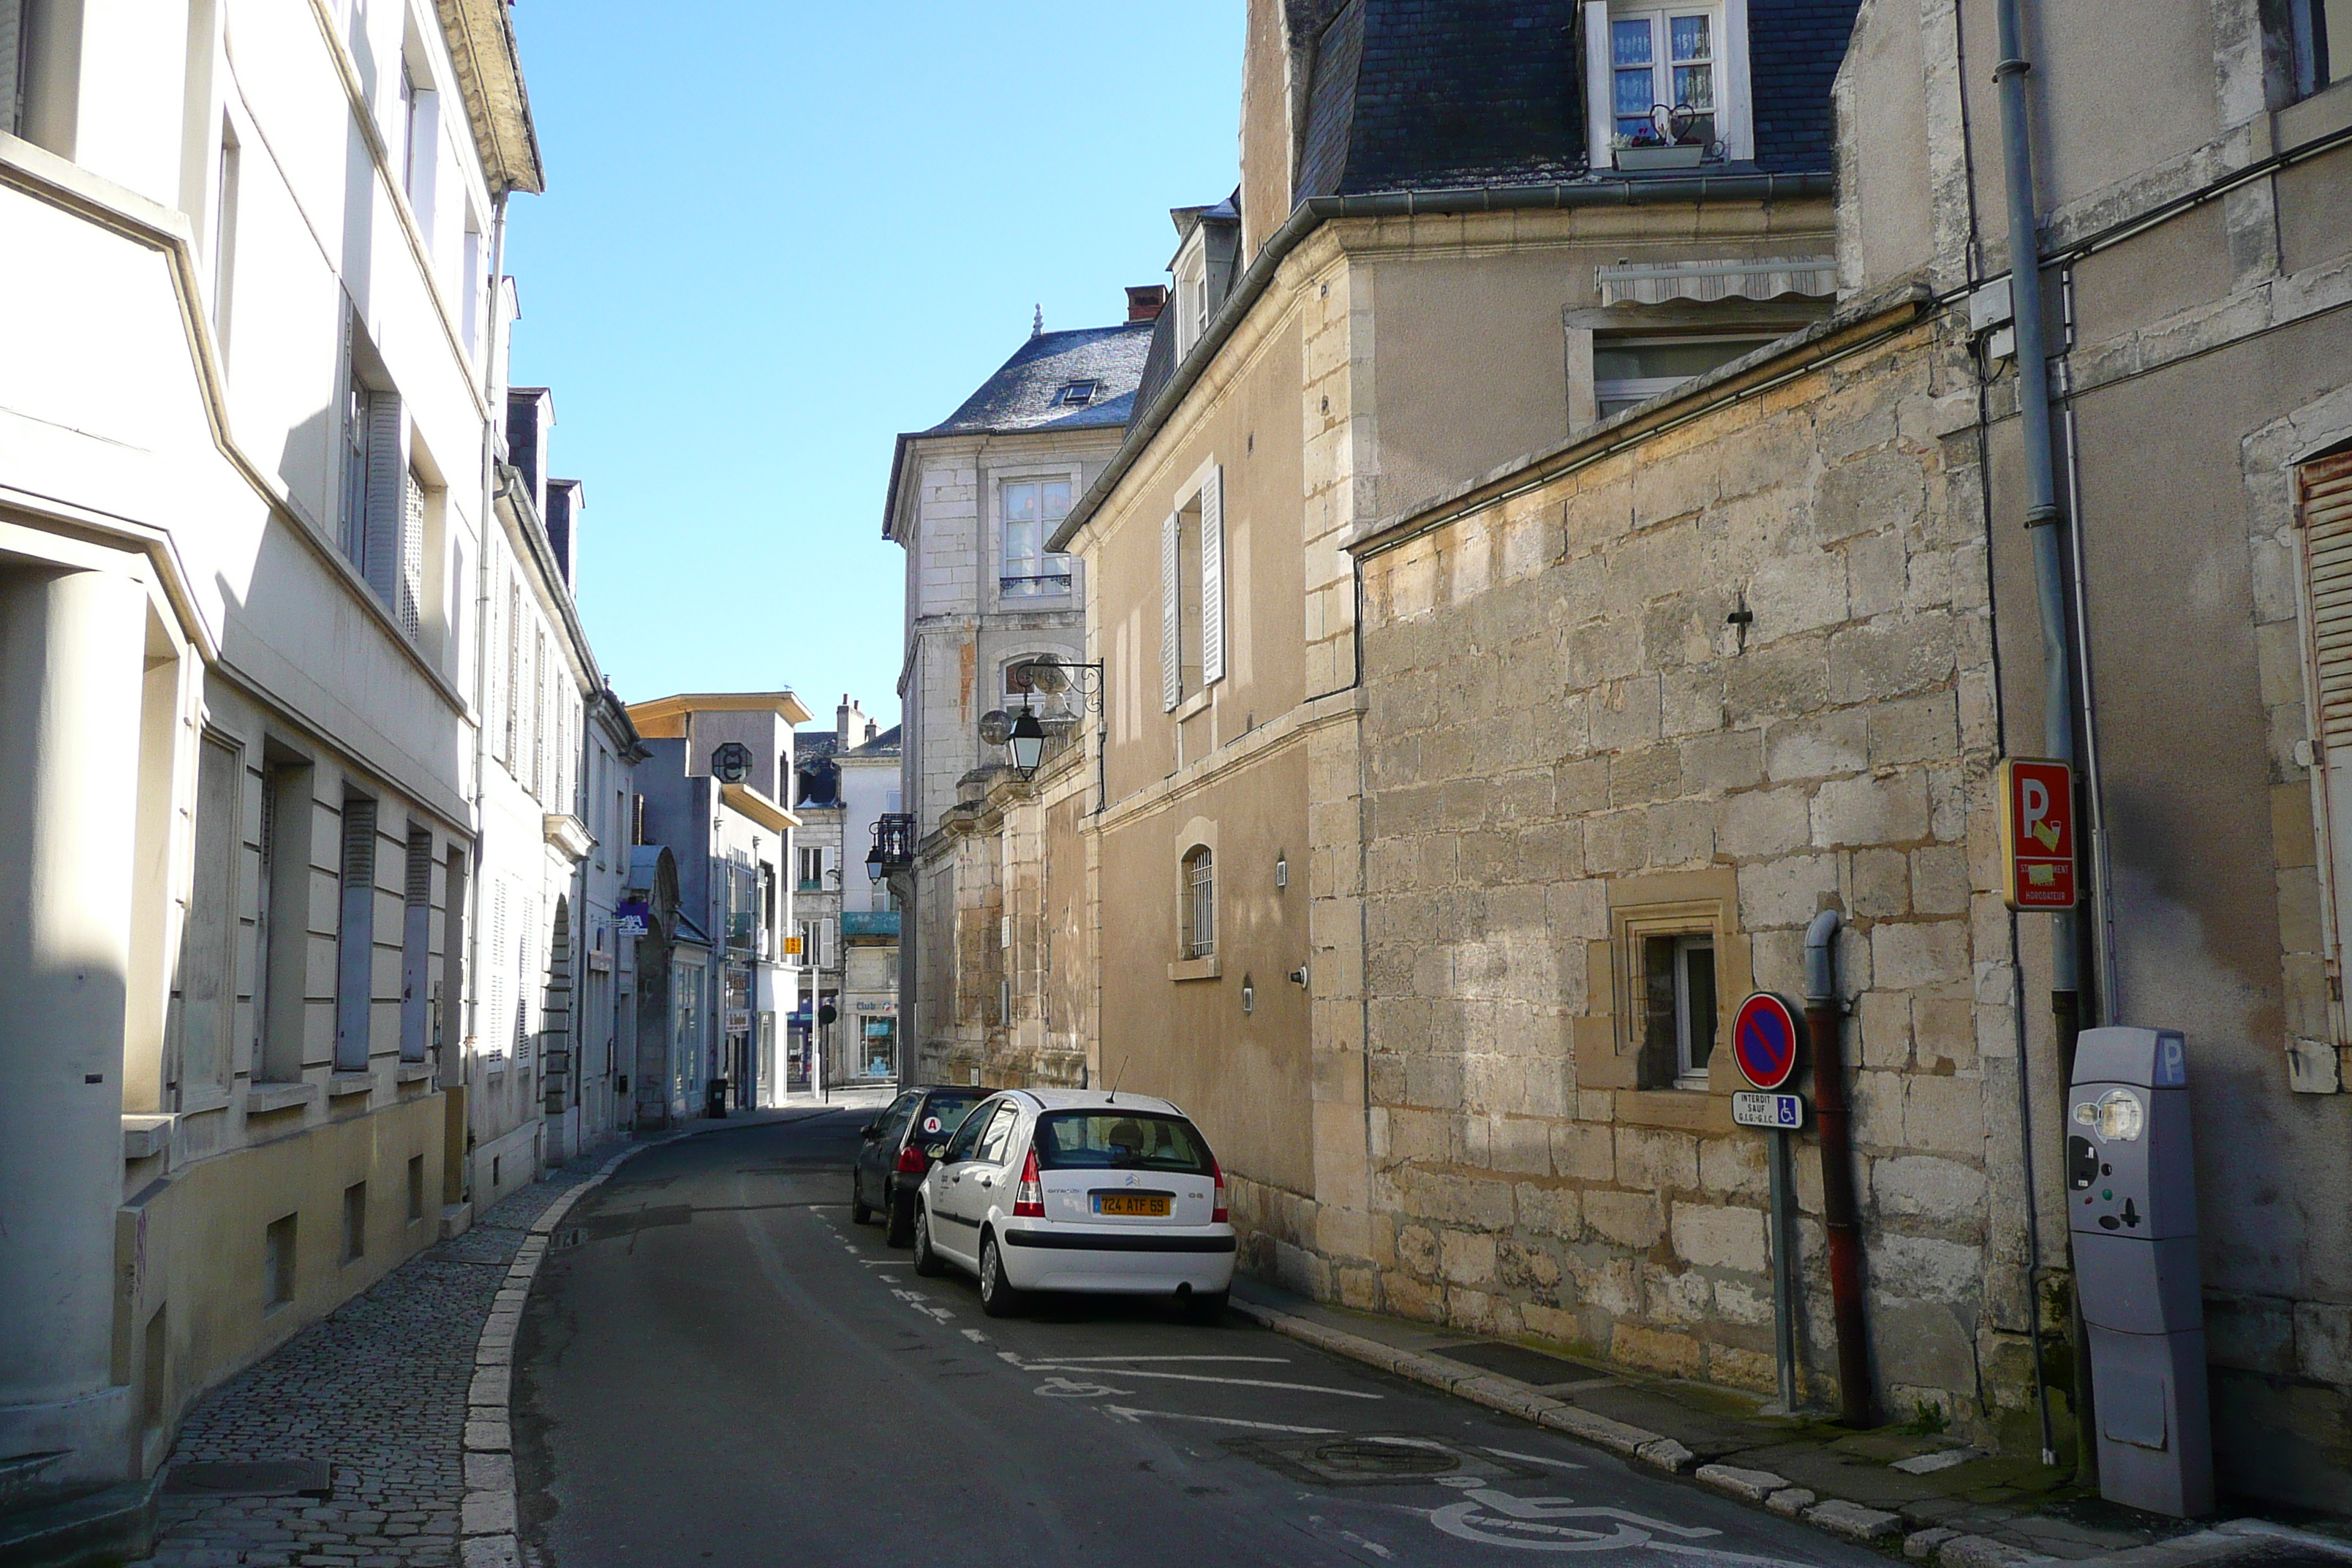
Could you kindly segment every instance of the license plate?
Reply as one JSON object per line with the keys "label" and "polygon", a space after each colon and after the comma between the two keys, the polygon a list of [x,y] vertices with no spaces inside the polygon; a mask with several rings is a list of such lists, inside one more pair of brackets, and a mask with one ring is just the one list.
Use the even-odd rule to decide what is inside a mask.
{"label": "license plate", "polygon": [[1143,1216],[1164,1217],[1171,1212],[1171,1198],[1161,1195],[1102,1194],[1096,1198],[1096,1212],[1107,1215]]}

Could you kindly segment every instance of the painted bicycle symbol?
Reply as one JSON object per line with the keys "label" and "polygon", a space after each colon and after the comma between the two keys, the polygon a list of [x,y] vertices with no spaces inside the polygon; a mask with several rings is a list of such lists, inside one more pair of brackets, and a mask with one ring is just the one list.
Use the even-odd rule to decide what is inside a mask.
{"label": "painted bicycle symbol", "polygon": [[[1518,1498],[1482,1485],[1465,1491],[1462,1500],[1435,1510],[1429,1517],[1437,1529],[1466,1541],[1517,1549],[1547,1552],[1590,1552],[1628,1549],[1648,1543],[1655,1531],[1691,1541],[1721,1533],[1711,1528],[1672,1525],[1629,1510],[1605,1506],[1580,1506],[1566,1497]],[[1571,1520],[1597,1521],[1591,1525],[1564,1522]]]}

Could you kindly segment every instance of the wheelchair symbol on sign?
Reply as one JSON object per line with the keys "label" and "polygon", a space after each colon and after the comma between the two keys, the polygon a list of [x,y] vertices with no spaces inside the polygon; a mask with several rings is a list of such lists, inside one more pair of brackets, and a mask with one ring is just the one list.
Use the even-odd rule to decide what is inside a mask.
{"label": "wheelchair symbol on sign", "polygon": [[[1567,1497],[1519,1498],[1483,1486],[1473,1486],[1461,1501],[1437,1509],[1430,1516],[1432,1523],[1446,1533],[1475,1542],[1539,1552],[1588,1552],[1622,1550],[1649,1543],[1654,1531],[1691,1541],[1718,1535],[1719,1530],[1673,1525],[1628,1510],[1604,1506],[1579,1506]],[[1568,1523],[1570,1520],[1606,1521],[1606,1528]]]}

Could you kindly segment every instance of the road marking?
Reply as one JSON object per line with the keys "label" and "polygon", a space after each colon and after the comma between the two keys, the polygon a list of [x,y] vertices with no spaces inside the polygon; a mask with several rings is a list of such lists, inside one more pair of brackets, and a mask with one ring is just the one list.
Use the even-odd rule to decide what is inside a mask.
{"label": "road marking", "polygon": [[1111,1371],[1117,1375],[1314,1393],[1378,1401],[1384,1396],[1376,1394],[1272,1380],[1215,1377],[1193,1373],[1089,1367],[1056,1363],[1025,1363],[1021,1370],[1034,1372],[1090,1372]]}
{"label": "road marking", "polygon": [[1489,1447],[1485,1451],[1498,1457],[1553,1467],[1570,1470],[1582,1470],[1584,1466],[1556,1458],[1517,1452]]}
{"label": "road marking", "polygon": [[990,1342],[990,1336],[978,1330],[971,1329],[965,1329],[961,1331],[966,1339],[976,1343],[984,1343]]}
{"label": "road marking", "polygon": [[1112,1394],[1128,1394],[1133,1391],[1121,1390],[1098,1384],[1082,1384],[1058,1377],[1045,1379],[1033,1393],[1042,1396],[1070,1398],[1094,1398]]}
{"label": "road marking", "polygon": [[[1591,1552],[1647,1546],[1675,1551],[1673,1543],[1654,1541],[1653,1531],[1689,1539],[1719,1535],[1722,1531],[1706,1527],[1675,1525],[1631,1510],[1607,1506],[1580,1506],[1567,1497],[1522,1498],[1473,1482],[1458,1502],[1435,1510],[1428,1516],[1434,1528],[1461,1539],[1518,1549],[1552,1552]],[[1609,1521],[1607,1532],[1564,1522],[1570,1520]],[[1468,1478],[1443,1478],[1439,1484],[1458,1484]]]}
{"label": "road marking", "polygon": [[1383,1546],[1360,1536],[1318,1515],[1308,1515],[1309,1522],[1318,1529],[1332,1531],[1349,1543],[1371,1552],[1383,1560],[1391,1560],[1394,1554]]}
{"label": "road marking", "polygon": [[1132,1423],[1142,1417],[1183,1421],[1295,1435],[1337,1435],[1336,1429],[1269,1423],[1192,1414],[1165,1412],[1107,1405],[1103,1409],[1108,1414]]}

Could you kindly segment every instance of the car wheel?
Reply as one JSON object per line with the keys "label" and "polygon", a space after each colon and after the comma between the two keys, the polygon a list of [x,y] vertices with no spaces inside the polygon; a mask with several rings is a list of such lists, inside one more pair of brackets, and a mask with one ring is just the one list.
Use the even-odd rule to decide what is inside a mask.
{"label": "car wheel", "polygon": [[1221,1321],[1227,1305],[1228,1292],[1221,1290],[1212,1292],[1195,1291],[1189,1294],[1184,1302],[1185,1316],[1192,1322],[1207,1325]]}
{"label": "car wheel", "polygon": [[932,1249],[928,1213],[919,1206],[915,1217],[913,1238],[913,1267],[918,1276],[937,1277],[946,1273],[945,1261]]}
{"label": "car wheel", "polygon": [[1022,1304],[1022,1294],[1005,1280],[995,1236],[992,1233],[983,1236],[980,1258],[980,1295],[984,1313],[991,1317],[1006,1317],[1016,1311]]}
{"label": "car wheel", "polygon": [[914,1227],[915,1202],[910,1194],[899,1194],[895,1190],[886,1189],[884,1213],[886,1220],[886,1245],[901,1247],[909,1244]]}
{"label": "car wheel", "polygon": [[852,1181],[851,1216],[855,1224],[862,1226],[871,1223],[873,1211],[865,1202],[862,1190],[862,1181],[854,1170]]}

